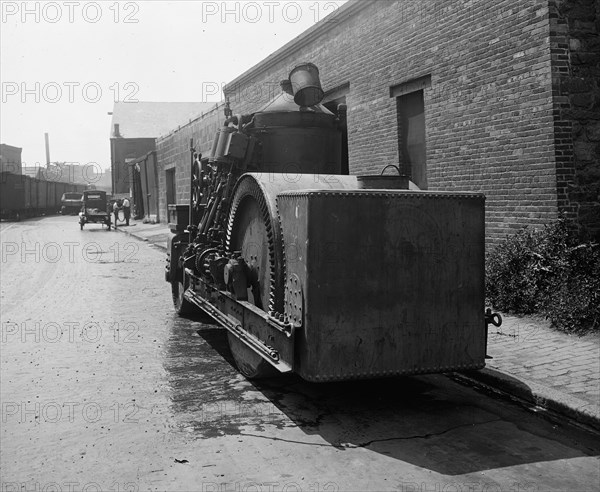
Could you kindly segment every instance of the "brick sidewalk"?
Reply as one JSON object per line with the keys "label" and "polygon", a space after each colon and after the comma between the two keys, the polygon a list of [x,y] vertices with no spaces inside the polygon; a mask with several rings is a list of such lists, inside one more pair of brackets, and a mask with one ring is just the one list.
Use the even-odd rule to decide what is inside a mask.
{"label": "brick sidewalk", "polygon": [[486,363],[488,367],[512,376],[527,385],[536,387],[537,391],[546,389],[547,395],[541,395],[542,398],[562,399],[562,403],[578,411],[600,420],[600,334],[581,336],[566,334],[552,329],[549,322],[535,317],[522,317],[504,316],[502,326],[498,328],[490,326],[488,341],[488,354],[494,357]]}
{"label": "brick sidewalk", "polygon": [[[551,328],[550,323],[540,318],[504,316],[501,328],[490,326],[488,340],[488,354],[494,358],[487,361],[487,368],[468,375],[470,379],[478,380],[546,408],[557,411],[577,420],[588,423],[600,429],[600,334],[583,337],[561,333]],[[118,229],[166,250],[167,240],[170,234],[166,224],[148,224],[132,221],[130,226]]]}

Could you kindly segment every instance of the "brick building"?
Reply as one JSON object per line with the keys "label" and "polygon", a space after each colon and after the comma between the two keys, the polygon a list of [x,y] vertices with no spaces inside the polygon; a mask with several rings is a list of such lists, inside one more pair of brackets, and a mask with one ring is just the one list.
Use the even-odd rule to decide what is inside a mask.
{"label": "brick building", "polygon": [[213,107],[189,123],[156,140],[159,199],[159,217],[161,222],[166,222],[168,204],[183,203],[189,203],[190,169],[190,140],[193,139],[195,148],[207,156],[211,148],[215,133],[224,122],[224,104],[212,104]]}
{"label": "brick building", "polygon": [[115,102],[112,114],[110,135],[112,186],[114,194],[131,194],[132,178],[129,164],[155,150],[157,137],[170,131],[179,125],[186,124],[207,108],[207,104],[195,102],[191,103],[179,102]]}
{"label": "brick building", "polygon": [[[347,104],[347,153],[350,174],[378,173],[385,165],[396,164],[424,189],[483,192],[487,195],[486,216],[488,242],[492,243],[524,225],[541,226],[563,211],[595,235],[600,231],[600,86],[600,4],[591,0],[516,0],[447,2],[442,0],[352,1],[228,84],[224,90],[235,113],[252,113],[279,92],[278,84],[298,62],[311,61],[319,67],[327,105]],[[157,141],[157,152],[161,211],[171,202],[185,203],[189,198],[189,140],[193,137],[197,146],[206,156],[223,115],[219,107]]]}
{"label": "brick building", "polygon": [[22,174],[22,163],[21,158],[22,150],[21,148],[5,144],[0,144],[0,172],[10,172],[14,174]]}

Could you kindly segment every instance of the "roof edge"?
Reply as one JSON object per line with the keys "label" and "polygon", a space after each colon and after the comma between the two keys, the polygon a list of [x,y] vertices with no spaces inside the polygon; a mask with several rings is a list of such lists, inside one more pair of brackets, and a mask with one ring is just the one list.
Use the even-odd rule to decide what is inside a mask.
{"label": "roof edge", "polygon": [[365,8],[375,3],[378,0],[349,0],[347,3],[287,43],[281,48],[276,51],[230,82],[226,84],[223,90],[225,97],[238,86],[242,85],[250,80],[259,72],[265,71],[290,55],[291,53],[300,49],[328,31],[336,27],[342,22],[346,20]]}
{"label": "roof edge", "polygon": [[203,112],[195,118],[191,120],[184,124],[180,125],[176,128],[171,129],[168,133],[155,137],[156,142],[164,140],[168,138],[177,132],[191,125],[197,121],[201,120],[215,112],[223,109],[225,105],[225,101],[224,100],[210,104],[214,104],[214,107],[205,112]]}
{"label": "roof edge", "polygon": [[23,148],[21,147],[14,146],[9,144],[1,143],[0,144],[1,146],[6,147],[8,148],[22,151]]}

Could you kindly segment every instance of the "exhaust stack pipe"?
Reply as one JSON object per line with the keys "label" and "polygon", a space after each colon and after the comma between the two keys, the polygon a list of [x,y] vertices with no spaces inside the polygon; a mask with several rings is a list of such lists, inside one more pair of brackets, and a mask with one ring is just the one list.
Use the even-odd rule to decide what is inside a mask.
{"label": "exhaust stack pipe", "polygon": [[290,73],[289,77],[292,87],[295,102],[298,106],[307,107],[318,105],[324,99],[324,92],[321,86],[318,67],[311,63],[304,63],[294,68]]}
{"label": "exhaust stack pipe", "polygon": [[46,164],[48,168],[50,165],[50,158],[49,141],[49,137],[48,133],[45,133],[45,142],[46,160]]}

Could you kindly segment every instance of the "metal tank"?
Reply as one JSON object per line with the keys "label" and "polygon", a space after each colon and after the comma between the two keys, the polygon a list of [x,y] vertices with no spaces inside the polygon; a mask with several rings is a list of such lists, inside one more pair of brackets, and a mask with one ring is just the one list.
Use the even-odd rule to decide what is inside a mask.
{"label": "metal tank", "polygon": [[337,116],[318,103],[308,106],[299,106],[295,103],[290,81],[286,80],[281,83],[282,93],[257,111],[246,128],[247,133],[259,142],[256,157],[256,165],[261,171],[273,173],[284,173],[290,176],[302,174],[341,174],[341,139],[340,122]]}

